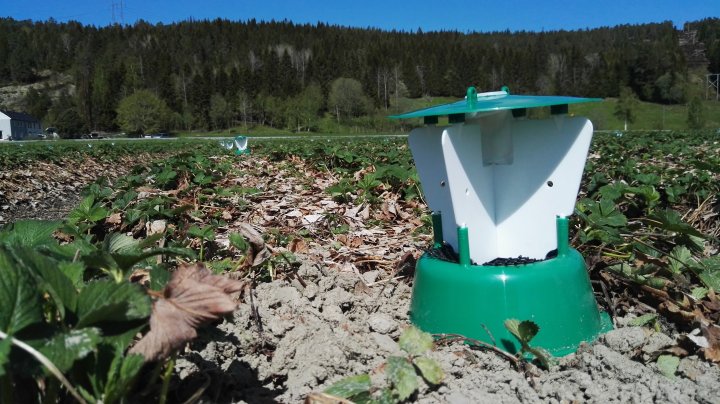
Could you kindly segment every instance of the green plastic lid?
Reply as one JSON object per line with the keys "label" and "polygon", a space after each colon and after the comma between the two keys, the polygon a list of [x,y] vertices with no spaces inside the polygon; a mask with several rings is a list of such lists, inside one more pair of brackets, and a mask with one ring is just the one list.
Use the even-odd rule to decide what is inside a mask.
{"label": "green plastic lid", "polygon": [[586,98],[561,96],[510,95],[508,87],[503,87],[501,91],[484,93],[477,94],[475,87],[469,87],[467,91],[467,95],[465,99],[457,102],[430,107],[398,115],[389,116],[390,118],[399,119],[452,115],[469,113],[531,108],[580,103],[601,101],[603,99],[597,98]]}

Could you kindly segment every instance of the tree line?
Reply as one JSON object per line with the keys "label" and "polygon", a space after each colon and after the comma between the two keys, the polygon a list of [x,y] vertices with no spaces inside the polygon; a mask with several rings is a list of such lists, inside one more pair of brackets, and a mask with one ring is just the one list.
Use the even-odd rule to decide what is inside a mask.
{"label": "tree line", "polygon": [[[32,22],[1,18],[0,25],[0,85],[33,83],[43,71],[70,73],[73,83],[58,95],[42,89],[29,91],[25,101],[27,111],[69,132],[131,128],[130,131],[214,129],[258,124],[298,131],[316,130],[322,117],[343,122],[397,109],[400,98],[430,96],[462,96],[469,84],[487,92],[508,84],[513,93],[558,94],[597,97],[617,97],[621,88],[629,88],[642,100],[665,103],[679,103],[687,101],[688,73],[683,53],[678,44],[678,33],[670,22],[575,31],[464,33],[451,31],[411,32],[353,28],[322,24],[295,24],[285,21],[260,22],[253,20],[237,22],[220,19],[152,25],[141,20],[133,25],[89,26],[74,22]],[[720,66],[720,18],[697,21],[702,39],[711,44],[708,54],[711,66]],[[159,117],[152,128],[141,122],[128,122],[140,105],[156,109]]]}

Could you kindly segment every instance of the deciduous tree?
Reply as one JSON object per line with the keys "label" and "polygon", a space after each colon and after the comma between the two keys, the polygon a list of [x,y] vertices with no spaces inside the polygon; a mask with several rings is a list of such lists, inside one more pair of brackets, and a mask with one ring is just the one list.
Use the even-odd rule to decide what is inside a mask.
{"label": "deciduous tree", "polygon": [[624,121],[624,130],[628,130],[628,123],[633,123],[635,119],[635,111],[638,104],[638,100],[633,90],[628,87],[622,87],[620,91],[620,95],[615,107],[614,114],[619,119]]}
{"label": "deciduous tree", "polygon": [[117,121],[122,130],[132,134],[139,134],[156,132],[166,128],[167,122],[169,118],[170,111],[165,102],[148,90],[139,90],[121,101],[117,110]]}
{"label": "deciduous tree", "polygon": [[367,113],[371,107],[370,101],[364,93],[360,82],[354,79],[341,77],[333,81],[330,90],[328,105],[336,116],[338,121],[346,117],[356,117]]}
{"label": "deciduous tree", "polygon": [[690,102],[688,106],[687,124],[689,128],[697,130],[703,128],[705,124],[705,120],[703,104],[699,97],[695,96]]}

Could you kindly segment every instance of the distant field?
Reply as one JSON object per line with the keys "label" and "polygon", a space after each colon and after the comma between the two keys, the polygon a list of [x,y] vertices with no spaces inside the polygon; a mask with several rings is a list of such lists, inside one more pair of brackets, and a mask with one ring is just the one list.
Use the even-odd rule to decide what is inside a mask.
{"label": "distant field", "polygon": [[[633,130],[687,130],[687,105],[664,105],[644,102],[640,102],[637,109],[635,122],[628,125],[628,129]],[[623,129],[623,122],[617,118],[613,114],[617,100],[613,98],[608,98],[601,102],[570,105],[570,113],[588,117],[593,123],[596,130],[618,130]],[[706,123],[705,128],[720,128],[720,101],[703,101],[704,113]]]}

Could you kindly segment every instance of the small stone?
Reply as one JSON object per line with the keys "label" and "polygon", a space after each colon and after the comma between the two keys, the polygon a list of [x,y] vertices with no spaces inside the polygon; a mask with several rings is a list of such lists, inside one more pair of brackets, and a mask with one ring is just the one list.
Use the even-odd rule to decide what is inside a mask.
{"label": "small stone", "polygon": [[605,334],[604,338],[607,346],[618,352],[626,353],[644,345],[646,338],[646,332],[640,327],[625,327],[623,328],[615,329]]}
{"label": "small stone", "polygon": [[307,283],[307,284],[303,291],[303,296],[310,300],[313,300],[317,295],[319,290],[318,286],[314,283]]}
{"label": "small stone", "polygon": [[379,349],[388,353],[395,354],[401,354],[400,348],[397,342],[396,342],[390,337],[386,335],[377,333],[371,333],[372,338],[377,344]]}
{"label": "small stone", "polygon": [[366,284],[371,284],[377,281],[379,275],[379,271],[375,270],[371,271],[369,271],[362,274],[362,276]]}
{"label": "small stone", "polygon": [[646,342],[642,349],[643,353],[651,354],[661,350],[662,349],[674,345],[675,341],[671,338],[664,334],[659,332],[655,332],[648,337]]}
{"label": "small stone", "polygon": [[367,321],[369,327],[372,330],[382,334],[388,334],[396,330],[398,326],[397,322],[393,318],[386,314],[380,313],[375,313],[370,316]]}

